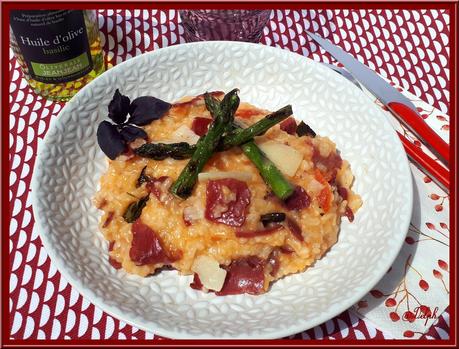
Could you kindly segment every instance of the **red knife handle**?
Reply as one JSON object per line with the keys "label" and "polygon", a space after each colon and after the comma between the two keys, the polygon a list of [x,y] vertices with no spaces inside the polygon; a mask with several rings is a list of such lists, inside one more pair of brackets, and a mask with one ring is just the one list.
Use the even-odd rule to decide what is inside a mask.
{"label": "red knife handle", "polygon": [[446,161],[447,166],[449,162],[449,145],[436,133],[430,128],[418,114],[404,104],[396,102],[392,102],[388,104],[389,108],[408,129],[412,132],[434,153],[442,160]]}
{"label": "red knife handle", "polygon": [[433,159],[423,152],[420,148],[416,146],[399,133],[398,133],[400,140],[401,140],[407,154],[413,161],[417,163],[418,167],[425,173],[435,181],[447,192],[449,192],[449,172],[446,168],[442,166]]}

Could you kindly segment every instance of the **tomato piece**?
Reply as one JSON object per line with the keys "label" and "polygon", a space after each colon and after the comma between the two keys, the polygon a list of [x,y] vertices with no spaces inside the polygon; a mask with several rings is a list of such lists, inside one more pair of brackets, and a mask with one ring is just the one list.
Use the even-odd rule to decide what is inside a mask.
{"label": "tomato piece", "polygon": [[297,124],[294,118],[290,117],[280,123],[280,129],[292,135],[295,134],[297,128]]}
{"label": "tomato piece", "polygon": [[132,238],[131,247],[129,253],[130,259],[138,266],[149,264],[165,263],[169,263],[170,260],[165,250],[162,242],[156,233],[148,226],[144,224],[138,219],[132,225]]}
{"label": "tomato piece", "polygon": [[207,182],[206,195],[206,200],[205,217],[207,220],[224,224],[231,226],[239,227],[244,224],[250,203],[251,193],[246,183],[239,180],[227,178],[228,179],[210,180]]}
{"label": "tomato piece", "polygon": [[323,185],[327,185],[328,183],[325,178],[321,171],[319,169],[315,169],[314,172],[314,176],[317,181]]}
{"label": "tomato piece", "polygon": [[209,126],[213,119],[200,117],[195,117],[193,120],[191,128],[193,132],[199,136],[202,136],[206,134],[208,130]]}
{"label": "tomato piece", "polygon": [[320,192],[317,196],[317,200],[320,206],[324,211],[324,212],[328,212],[331,206],[332,196],[331,188],[326,179],[323,175],[320,170],[316,169],[315,170],[315,177],[317,181],[318,181],[325,186]]}
{"label": "tomato piece", "polygon": [[331,206],[331,193],[330,189],[326,187],[327,188],[322,189],[317,198],[320,206],[324,211],[324,212],[328,212]]}
{"label": "tomato piece", "polygon": [[255,115],[259,115],[260,113],[260,111],[256,109],[250,108],[252,109],[238,109],[236,112],[235,116],[240,118],[245,119],[250,118]]}

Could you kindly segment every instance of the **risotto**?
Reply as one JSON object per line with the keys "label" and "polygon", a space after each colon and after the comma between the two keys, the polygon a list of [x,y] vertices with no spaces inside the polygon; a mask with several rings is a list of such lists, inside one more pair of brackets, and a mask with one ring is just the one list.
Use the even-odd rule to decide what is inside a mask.
{"label": "risotto", "polygon": [[[205,137],[212,119],[202,95],[186,98],[168,106],[160,117],[142,126],[139,135],[125,138],[126,147],[121,154],[108,160],[108,168],[100,180],[100,189],[94,197],[95,204],[103,213],[100,222],[100,230],[109,242],[109,262],[115,268],[144,277],[164,268],[173,268],[183,275],[195,275],[190,287],[219,295],[247,293],[258,294],[266,292],[272,282],[287,275],[303,271],[323,256],[336,241],[342,216],[352,221],[363,201],[351,189],[354,178],[348,162],[342,158],[330,138],[318,136],[304,123],[300,124],[291,116],[270,128],[264,134],[254,137],[255,146],[279,171],[293,189],[285,200],[274,194],[257,167],[239,146],[214,152],[199,174],[190,194],[186,199],[173,194],[171,188],[189,161],[188,157],[181,158],[165,155],[163,159],[140,156],[137,150],[152,142],[168,145],[181,144],[195,146],[199,139]],[[245,103],[240,103],[235,113],[234,122],[245,128],[263,119],[270,112]],[[224,94],[215,91],[213,96],[221,101]]]}

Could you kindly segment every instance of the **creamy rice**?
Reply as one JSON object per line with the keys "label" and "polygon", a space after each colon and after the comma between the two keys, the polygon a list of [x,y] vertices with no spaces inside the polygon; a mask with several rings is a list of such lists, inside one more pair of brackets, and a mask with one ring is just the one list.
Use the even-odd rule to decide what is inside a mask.
{"label": "creamy rice", "polygon": [[[272,195],[255,167],[238,147],[214,154],[204,168],[204,172],[222,172],[237,171],[251,174],[251,179],[246,181],[250,194],[250,203],[244,225],[238,228],[210,221],[204,217],[207,181],[198,181],[191,196],[184,201],[168,193],[167,188],[179,175],[188,160],[167,159],[160,161],[139,157],[120,156],[115,160],[109,160],[108,170],[102,176],[100,182],[101,190],[95,195],[95,203],[103,212],[100,222],[100,229],[111,245],[110,257],[112,264],[130,273],[145,276],[153,273],[166,263],[139,265],[131,260],[130,253],[132,238],[132,223],[127,223],[122,216],[129,204],[149,193],[146,183],[136,188],[136,183],[142,169],[146,166],[145,172],[150,178],[169,177],[165,182],[157,184],[163,195],[159,198],[152,193],[139,219],[155,232],[171,259],[170,265],[183,275],[192,274],[192,266],[198,256],[208,256],[217,261],[223,268],[229,266],[233,261],[255,256],[266,262],[276,250],[277,268],[273,273],[272,267],[264,267],[264,292],[271,282],[286,275],[303,271],[326,253],[337,240],[341,217],[351,210],[354,215],[362,203],[360,197],[351,190],[353,176],[348,162],[344,159],[331,180],[327,175],[327,167],[313,158],[332,158],[337,152],[335,144],[328,137],[301,137],[289,134],[276,125],[264,135],[256,138],[257,143],[272,140],[288,145],[300,152],[304,157],[294,177],[287,177],[289,181],[304,188],[311,200],[309,207],[301,210],[286,210],[285,205]],[[150,142],[169,141],[173,133],[182,125],[191,127],[194,117],[210,117],[201,97],[192,99],[188,98],[176,103],[164,117],[144,127]],[[303,242],[285,225],[271,234],[247,238],[236,237],[236,230],[255,231],[260,229],[260,215],[268,212],[284,212],[297,223],[302,232]],[[250,125],[270,113],[242,102],[236,114],[236,119]],[[319,195],[329,190],[330,199],[328,211],[321,207]],[[183,218],[184,214],[194,217],[191,225],[187,225]],[[338,192],[339,187],[347,193],[344,198]],[[324,173],[325,180],[320,178],[320,173]]]}

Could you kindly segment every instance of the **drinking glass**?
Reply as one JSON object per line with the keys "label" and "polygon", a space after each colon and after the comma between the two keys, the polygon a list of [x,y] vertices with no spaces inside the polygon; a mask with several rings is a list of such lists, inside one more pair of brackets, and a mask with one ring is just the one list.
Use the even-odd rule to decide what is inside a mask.
{"label": "drinking glass", "polygon": [[187,42],[217,40],[244,41],[257,43],[260,41],[263,29],[270,17],[271,10],[182,10],[179,11],[184,31],[184,37]]}

